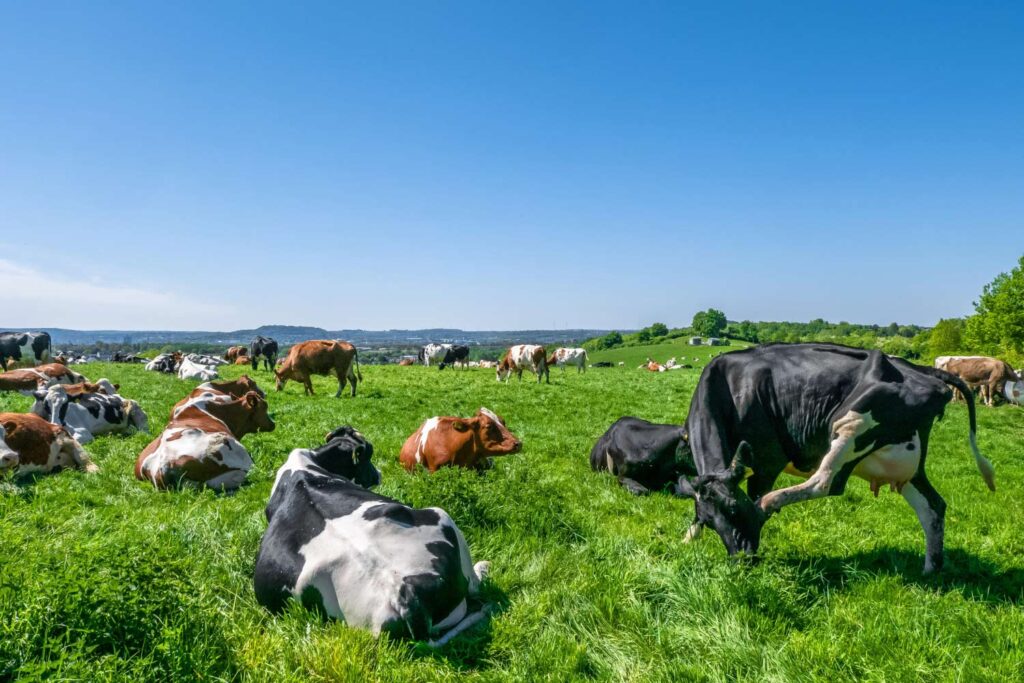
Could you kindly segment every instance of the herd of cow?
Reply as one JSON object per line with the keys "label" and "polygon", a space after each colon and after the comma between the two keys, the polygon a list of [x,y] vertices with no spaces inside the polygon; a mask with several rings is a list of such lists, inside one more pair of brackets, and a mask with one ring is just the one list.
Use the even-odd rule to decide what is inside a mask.
{"label": "herd of cow", "polygon": [[[977,447],[974,387],[989,405],[997,393],[1018,404],[1023,387],[1019,375],[1000,361],[976,357],[940,358],[932,368],[881,353],[829,344],[771,344],[729,353],[713,358],[702,372],[684,424],[655,424],[633,417],[621,417],[598,439],[589,456],[592,469],[611,472],[626,489],[638,495],[659,491],[694,500],[695,516],[686,534],[687,542],[711,526],[730,553],[756,554],[765,520],[791,503],[842,493],[851,475],[865,479],[876,496],[883,485],[900,492],[917,514],[926,539],[925,573],[942,568],[945,503],[924,472],[930,432],[956,391],[966,403],[969,420],[968,444],[986,486],[995,491],[994,469]],[[489,568],[486,562],[473,563],[465,538],[444,509],[417,509],[370,491],[381,479],[371,442],[352,426],[343,426],[326,435],[323,446],[294,449],[277,472],[265,512],[268,523],[255,564],[254,585],[258,602],[274,612],[293,599],[357,627],[442,644],[486,616],[487,606],[469,607]],[[19,391],[36,399],[29,414],[0,413],[0,470],[47,471],[62,468],[97,469],[81,446],[100,434],[148,429],[146,416],[138,404],[119,395],[120,387],[102,379],[93,384],[61,364],[52,363],[35,340],[17,338],[17,356],[9,346],[0,346],[0,357],[33,358],[35,367],[0,374],[0,390]],[[138,455],[134,475],[162,490],[196,486],[228,491],[241,486],[254,462],[240,440],[249,433],[273,431],[266,394],[246,375],[234,381],[205,381],[175,405],[161,434]],[[426,419],[403,445],[397,459],[408,471],[456,466],[486,472],[495,457],[521,452],[523,445],[495,412],[483,407],[472,417],[437,416]],[[276,364],[277,347],[254,342],[249,349],[234,346],[227,355],[257,366],[257,351],[274,374],[278,391],[289,379],[302,383],[310,395],[312,374],[336,374],[340,388],[361,381],[356,350],[344,341],[316,340],[294,345],[280,364]],[[586,351],[566,348],[548,355],[541,345],[516,345],[507,351],[495,370],[499,381],[528,370],[545,379],[552,364],[586,369]],[[466,347],[429,345],[421,350],[420,361],[442,367],[469,362]],[[155,369],[174,372],[212,359],[177,355],[165,357]],[[801,477],[802,483],[775,490],[774,483],[783,471]]]}

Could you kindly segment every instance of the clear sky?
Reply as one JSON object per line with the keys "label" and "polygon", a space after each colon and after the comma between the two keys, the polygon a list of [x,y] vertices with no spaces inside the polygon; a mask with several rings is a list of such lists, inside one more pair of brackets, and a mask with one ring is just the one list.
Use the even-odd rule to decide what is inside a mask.
{"label": "clear sky", "polygon": [[454,326],[468,329],[642,326],[654,321],[686,325],[694,311],[714,305],[733,319],[932,323],[938,318],[968,314],[982,286],[1024,253],[1024,2],[415,2],[394,3],[8,2],[0,10],[0,326],[163,329],[229,329],[273,323],[373,329]]}

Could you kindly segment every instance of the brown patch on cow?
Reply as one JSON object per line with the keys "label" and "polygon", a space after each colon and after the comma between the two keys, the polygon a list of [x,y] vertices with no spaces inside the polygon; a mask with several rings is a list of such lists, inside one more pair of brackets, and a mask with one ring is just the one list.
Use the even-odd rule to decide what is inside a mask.
{"label": "brown patch on cow", "polygon": [[0,374],[0,391],[34,391],[45,385],[48,381],[46,377],[37,372],[32,369],[21,369],[17,370],[10,370]]}
{"label": "brown patch on cow", "polygon": [[249,365],[251,362],[250,357],[243,355],[237,357],[234,361],[234,365]]}
{"label": "brown patch on cow", "polygon": [[90,472],[99,470],[89,459],[87,455],[64,428],[50,423],[35,414],[0,413],[0,421],[6,432],[5,443],[19,455],[19,466],[27,465],[47,468],[52,450],[55,443],[60,447],[61,452],[57,459],[56,466],[80,467]]}
{"label": "brown patch on cow", "polygon": [[224,359],[230,362],[237,364],[235,361],[241,356],[247,355],[247,347],[238,345],[236,346],[229,347],[224,356]]}
{"label": "brown patch on cow", "polygon": [[[68,396],[72,398],[77,398],[84,394],[92,394],[96,393],[105,395],[105,392],[101,386],[97,384],[89,382],[79,382],[81,383],[63,385]],[[115,391],[120,389],[120,384],[113,384]]]}
{"label": "brown patch on cow", "polygon": [[265,397],[265,393],[259,387],[256,382],[247,375],[243,375],[235,380],[211,382],[212,389],[195,388],[188,396],[177,403],[172,410],[172,414],[178,409],[192,400],[206,393],[218,393],[235,398],[239,398],[250,392],[255,392],[261,397]]}
{"label": "brown patch on cow", "polygon": [[412,472],[419,465],[426,467],[432,473],[442,467],[453,466],[475,469],[483,469],[489,466],[489,458],[520,452],[522,443],[505,427],[504,421],[499,415],[497,423],[480,410],[471,418],[447,417],[436,418],[437,422],[424,441],[422,437],[424,429],[430,421],[426,422],[407,439],[401,450],[399,458],[404,468]]}
{"label": "brown patch on cow", "polygon": [[411,366],[415,364],[415,363],[416,362],[411,359],[403,359],[399,361],[398,365],[401,366]]}

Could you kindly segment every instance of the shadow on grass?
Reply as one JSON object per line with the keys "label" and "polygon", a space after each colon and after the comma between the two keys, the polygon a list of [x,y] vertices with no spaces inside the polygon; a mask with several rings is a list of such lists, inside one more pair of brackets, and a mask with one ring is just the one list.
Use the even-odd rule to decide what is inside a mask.
{"label": "shadow on grass", "polygon": [[1024,604],[1024,570],[1016,568],[1004,569],[989,561],[960,549],[946,549],[944,567],[939,573],[923,575],[923,553],[884,547],[868,552],[862,552],[847,556],[781,556],[771,560],[793,567],[802,574],[809,583],[816,584],[822,589],[836,590],[874,575],[885,575],[898,577],[906,584],[943,592],[956,591],[973,600],[994,604]]}
{"label": "shadow on grass", "polygon": [[421,658],[427,658],[442,662],[451,667],[461,671],[488,669],[486,658],[493,636],[493,620],[510,606],[510,601],[506,593],[489,581],[485,581],[478,599],[469,603],[470,611],[475,611],[486,605],[488,611],[487,618],[455,637],[443,647],[433,648],[422,642],[416,643],[414,655]]}

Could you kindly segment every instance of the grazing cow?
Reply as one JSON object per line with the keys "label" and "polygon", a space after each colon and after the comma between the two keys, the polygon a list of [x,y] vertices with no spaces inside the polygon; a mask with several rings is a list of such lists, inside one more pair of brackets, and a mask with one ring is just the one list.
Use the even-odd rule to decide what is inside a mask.
{"label": "grazing cow", "polygon": [[547,367],[556,366],[562,367],[563,373],[566,365],[576,366],[578,374],[581,372],[586,372],[588,357],[586,350],[582,348],[566,348],[557,348],[546,361]]}
{"label": "grazing cow", "polygon": [[257,335],[250,343],[250,356],[253,372],[258,369],[260,357],[262,356],[266,370],[273,370],[276,363],[279,350],[278,342],[272,338]]}
{"label": "grazing cow", "polygon": [[178,378],[183,380],[196,379],[206,382],[218,378],[219,374],[215,367],[210,365],[202,365],[196,362],[190,357],[186,357],[181,363],[177,371]]}
{"label": "grazing cow", "polygon": [[9,360],[15,361],[15,365],[33,366],[48,362],[51,357],[51,339],[49,334],[45,332],[27,333],[7,332],[0,334],[0,369],[7,369]]}
{"label": "grazing cow", "polygon": [[282,391],[288,379],[303,383],[306,395],[314,395],[311,379],[311,375],[329,375],[333,373],[337,375],[339,386],[335,397],[340,397],[347,379],[351,384],[351,396],[356,396],[357,382],[363,379],[359,370],[358,353],[355,347],[348,342],[331,340],[312,340],[297,344],[291,348],[287,357],[279,369],[275,370],[277,391]]}
{"label": "grazing cow", "polygon": [[538,383],[544,378],[546,382],[550,382],[545,347],[538,345],[514,345],[505,353],[497,367],[496,373],[498,382],[503,380],[507,382],[512,373],[516,373],[521,382],[524,369],[528,369],[536,374]]}
{"label": "grazing cow", "polygon": [[467,366],[469,361],[469,347],[464,345],[452,345],[446,351],[442,360],[438,367],[441,371],[447,366],[455,366],[457,363],[462,365],[464,370]]}
{"label": "grazing cow", "polygon": [[521,452],[522,444],[506,427],[504,420],[486,408],[481,408],[473,418],[444,417],[433,417],[427,420],[407,439],[400,452],[400,461],[407,470],[412,471],[419,465],[426,467],[431,473],[444,466],[456,466],[480,470],[492,467],[491,457]]}
{"label": "grazing cow", "polygon": [[173,353],[161,353],[145,365],[145,370],[172,374],[176,372],[179,365],[183,360],[182,354],[178,351]]}
{"label": "grazing cow", "polygon": [[429,367],[431,362],[442,361],[448,350],[454,345],[450,344],[437,344],[431,343],[420,348],[417,357],[420,362]]}
{"label": "grazing cow", "polygon": [[[981,401],[991,407],[996,395],[1003,394],[1009,397],[1021,379],[1010,365],[999,359],[981,356],[963,357],[940,356],[935,362],[936,367],[957,376],[971,388],[980,387]],[[1007,384],[1011,387],[1009,393],[1005,393]]]}
{"label": "grazing cow", "polygon": [[661,490],[670,486],[674,487],[680,476],[696,476],[697,472],[692,459],[692,454],[686,443],[685,426],[652,423],[635,417],[621,417],[600,438],[591,451],[590,462],[593,471],[606,470],[617,477],[620,484],[635,495],[645,495],[654,490]]}
{"label": "grazing cow", "polygon": [[[940,569],[942,561],[945,503],[926,477],[925,466],[930,428],[943,414],[952,394],[946,384],[960,387],[967,397],[970,428],[969,439],[976,463],[989,489],[994,490],[994,470],[976,446],[976,418],[973,397],[961,379],[945,371],[916,365],[880,352],[827,344],[773,344],[725,354],[710,361],[701,376],[687,417],[687,437],[699,476],[679,478],[677,494],[695,499],[696,518],[687,537],[695,537],[703,525],[711,525],[722,539],[729,553],[757,551],[764,520],[787,504],[843,493],[851,474],[868,480],[873,493],[886,484],[902,493],[917,515],[926,536],[925,573]],[[808,478],[805,482],[778,490],[770,490],[783,470]],[[738,486],[750,469],[746,493]]]}
{"label": "grazing cow", "polygon": [[233,365],[240,356],[244,356],[248,359],[248,348],[242,345],[230,346],[224,355],[224,359]]}
{"label": "grazing cow", "polygon": [[381,479],[371,461],[372,445],[355,429],[345,426],[327,435],[327,444],[315,449],[294,449],[278,472],[265,513],[268,521],[255,564],[254,585],[257,601],[270,611],[280,612],[291,599],[354,627],[398,637],[430,641],[430,645],[439,647],[486,616],[486,608],[470,612],[467,598],[476,597],[490,565],[485,561],[473,565],[466,539],[447,513],[439,508],[416,509],[367,490]]}
{"label": "grazing cow", "polygon": [[274,431],[275,425],[268,415],[268,402],[255,391],[251,391],[236,399],[222,393],[206,392],[176,407],[164,431],[141,452],[136,461],[135,474],[137,479],[150,482],[159,490],[178,486],[205,487],[220,491],[237,489],[243,482],[254,461],[239,440],[249,433]]}
{"label": "grazing cow", "polygon": [[34,392],[35,402],[30,411],[56,425],[64,427],[81,444],[90,443],[96,436],[108,433],[130,433],[135,431],[148,432],[148,417],[139,405],[116,394],[112,396],[100,393],[86,393],[70,396],[62,384]]}
{"label": "grazing cow", "polygon": [[94,464],[78,442],[73,439],[64,428],[50,423],[35,414],[0,413],[0,473],[17,469],[18,475],[34,472],[50,472],[60,468],[77,467],[91,473],[98,471],[98,467]]}

